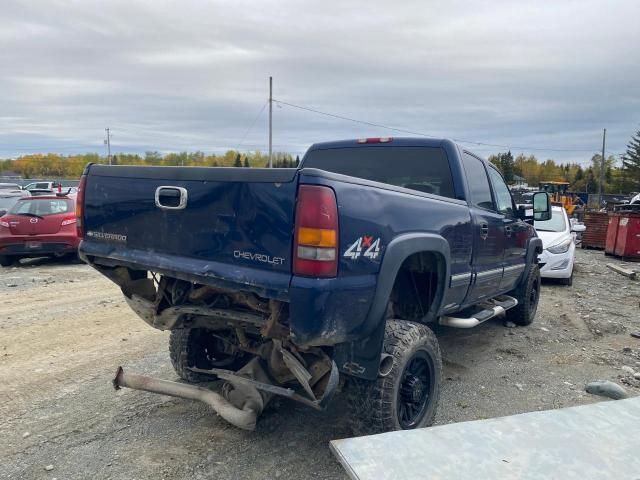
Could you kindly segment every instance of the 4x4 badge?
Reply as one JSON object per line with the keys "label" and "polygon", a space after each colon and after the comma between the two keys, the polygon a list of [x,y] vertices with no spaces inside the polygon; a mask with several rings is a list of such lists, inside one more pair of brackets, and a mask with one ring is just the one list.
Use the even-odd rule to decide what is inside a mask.
{"label": "4x4 badge", "polygon": [[345,252],[343,256],[354,260],[358,259],[361,255],[366,258],[373,260],[377,258],[380,252],[380,238],[376,238],[375,241],[373,236],[364,235],[364,236],[358,238]]}

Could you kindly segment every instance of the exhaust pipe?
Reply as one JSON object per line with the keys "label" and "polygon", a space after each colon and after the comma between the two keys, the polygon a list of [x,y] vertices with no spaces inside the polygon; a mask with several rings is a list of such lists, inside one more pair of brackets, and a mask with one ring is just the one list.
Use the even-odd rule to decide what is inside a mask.
{"label": "exhaust pipe", "polygon": [[239,428],[251,431],[255,430],[257,418],[261,412],[263,406],[254,398],[248,397],[241,408],[237,408],[229,402],[221,395],[205,388],[134,374],[126,374],[121,366],[119,367],[113,380],[113,385],[116,390],[124,387],[181,398],[200,401],[210,406],[226,421]]}

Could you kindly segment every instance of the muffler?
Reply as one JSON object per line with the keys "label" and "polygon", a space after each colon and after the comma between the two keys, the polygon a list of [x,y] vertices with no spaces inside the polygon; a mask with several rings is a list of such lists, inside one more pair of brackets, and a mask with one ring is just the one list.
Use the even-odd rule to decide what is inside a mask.
{"label": "muffler", "polygon": [[203,402],[215,410],[218,415],[233,425],[245,430],[251,431],[255,430],[257,418],[265,405],[260,395],[245,395],[239,408],[228,401],[220,394],[201,387],[164,380],[157,379],[141,375],[124,373],[123,367],[119,367],[113,380],[114,389],[118,390],[123,387]]}

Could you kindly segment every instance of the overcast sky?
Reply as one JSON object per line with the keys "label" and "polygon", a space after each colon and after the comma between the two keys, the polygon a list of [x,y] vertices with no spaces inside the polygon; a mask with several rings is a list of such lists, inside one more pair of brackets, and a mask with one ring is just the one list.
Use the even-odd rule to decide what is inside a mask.
{"label": "overcast sky", "polygon": [[[640,128],[640,1],[467,1],[337,2],[197,1],[24,1],[2,0],[0,7],[0,158],[42,151],[69,153],[104,150],[104,128],[111,127],[114,152],[201,150],[213,154],[232,148],[268,150],[267,108],[249,130],[268,97],[268,75],[274,76],[274,99],[356,119],[435,136],[508,146],[516,154],[521,152],[555,160],[585,162],[601,148],[602,128],[607,127],[607,151],[621,153],[632,134]],[[401,135],[392,131],[328,117],[282,105],[274,105],[274,150],[301,153],[313,142],[366,136]],[[504,146],[469,146],[483,155],[504,150]]]}

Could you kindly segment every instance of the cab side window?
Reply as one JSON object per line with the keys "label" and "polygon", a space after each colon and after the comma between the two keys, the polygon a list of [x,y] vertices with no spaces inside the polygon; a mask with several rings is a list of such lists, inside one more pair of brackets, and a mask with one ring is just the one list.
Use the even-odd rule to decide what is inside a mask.
{"label": "cab side window", "polygon": [[470,199],[471,203],[479,207],[490,210],[494,210],[494,206],[489,182],[483,162],[479,159],[465,152],[462,157],[464,169],[466,173],[467,181],[469,187]]}
{"label": "cab side window", "polygon": [[514,214],[512,197],[508,188],[500,173],[495,169],[490,167],[489,172],[496,197],[497,209],[499,212],[507,215],[512,215]]}

